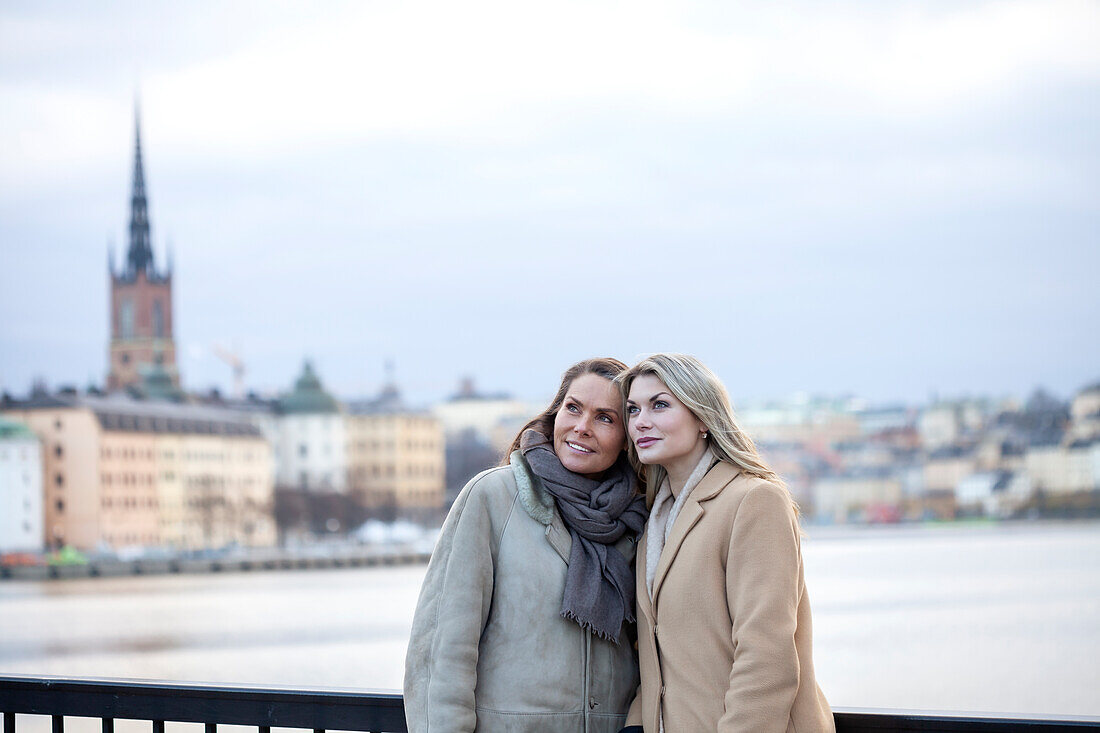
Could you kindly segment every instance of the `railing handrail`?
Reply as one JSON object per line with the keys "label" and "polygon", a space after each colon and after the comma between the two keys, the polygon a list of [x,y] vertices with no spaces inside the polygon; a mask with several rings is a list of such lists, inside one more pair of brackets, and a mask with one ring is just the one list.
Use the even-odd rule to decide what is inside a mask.
{"label": "railing handrail", "polygon": [[[14,714],[54,715],[55,722],[63,716],[159,721],[177,722],[299,728],[318,730],[379,731],[406,733],[402,696],[399,691],[338,688],[259,687],[233,684],[201,684],[157,680],[0,675],[0,712],[4,713],[5,733],[14,733]],[[928,731],[974,733],[1072,733],[1087,729],[1100,730],[1100,716],[1076,716],[1002,715],[966,712],[939,712],[861,708],[838,708],[834,710],[838,733],[861,731]]]}

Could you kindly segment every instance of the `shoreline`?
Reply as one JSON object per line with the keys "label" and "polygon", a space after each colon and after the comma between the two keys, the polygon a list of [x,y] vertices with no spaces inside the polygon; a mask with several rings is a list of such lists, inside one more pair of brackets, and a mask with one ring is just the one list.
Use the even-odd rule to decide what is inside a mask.
{"label": "shoreline", "polygon": [[85,563],[1,566],[0,581],[34,581],[101,578],[154,575],[289,571],[321,569],[375,567],[427,563],[432,552],[406,545],[364,547],[348,546],[323,553],[324,545],[303,551],[272,549],[248,553],[198,558],[140,558],[128,560],[116,559],[92,559]]}

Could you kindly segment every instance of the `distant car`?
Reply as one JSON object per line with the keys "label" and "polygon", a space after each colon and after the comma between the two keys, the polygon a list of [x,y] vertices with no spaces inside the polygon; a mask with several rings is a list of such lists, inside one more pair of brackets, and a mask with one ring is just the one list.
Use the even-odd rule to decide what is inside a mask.
{"label": "distant car", "polygon": [[46,562],[50,565],[62,566],[73,565],[86,565],[88,561],[85,555],[78,550],[70,546],[66,545],[59,550],[49,555]]}
{"label": "distant car", "polygon": [[888,524],[899,523],[901,520],[901,512],[899,508],[893,505],[883,504],[872,504],[867,507],[865,512],[866,522],[874,524]]}
{"label": "distant car", "polygon": [[41,566],[46,564],[45,559],[39,555],[29,552],[12,552],[0,555],[0,566],[9,567],[26,567]]}

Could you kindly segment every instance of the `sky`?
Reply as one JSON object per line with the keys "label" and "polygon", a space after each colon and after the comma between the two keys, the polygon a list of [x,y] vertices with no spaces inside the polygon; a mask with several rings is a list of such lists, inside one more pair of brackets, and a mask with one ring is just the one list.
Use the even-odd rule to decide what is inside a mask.
{"label": "sky", "polygon": [[605,354],[630,362],[656,350],[694,353],[722,376],[736,401],[849,392],[877,402],[921,402],[932,396],[1025,395],[1040,385],[1064,397],[1100,378],[1100,3],[1094,2],[463,2],[199,2],[4,2],[0,14],[0,389],[23,395],[37,377],[54,386],[103,384],[108,366],[108,249],[125,258],[136,109],[139,105],[154,251],[161,264],[172,249],[177,356],[185,388],[232,390],[231,369],[213,355],[217,344],[240,353],[249,387],[269,394],[289,388],[308,357],[329,389],[343,398],[368,397],[392,375],[413,404],[441,399],[467,374],[482,388],[537,400],[554,391],[561,372],[575,360]]}

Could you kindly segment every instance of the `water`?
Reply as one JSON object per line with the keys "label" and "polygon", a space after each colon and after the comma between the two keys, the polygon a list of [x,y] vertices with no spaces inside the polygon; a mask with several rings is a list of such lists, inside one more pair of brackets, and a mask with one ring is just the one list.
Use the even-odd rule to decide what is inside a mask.
{"label": "water", "polygon": [[[807,579],[814,612],[816,665],[820,682],[833,705],[1100,716],[1100,526],[1095,524],[865,529],[810,528],[803,544]],[[211,682],[399,689],[407,636],[424,566],[394,568],[0,583],[0,673],[168,679]]]}

